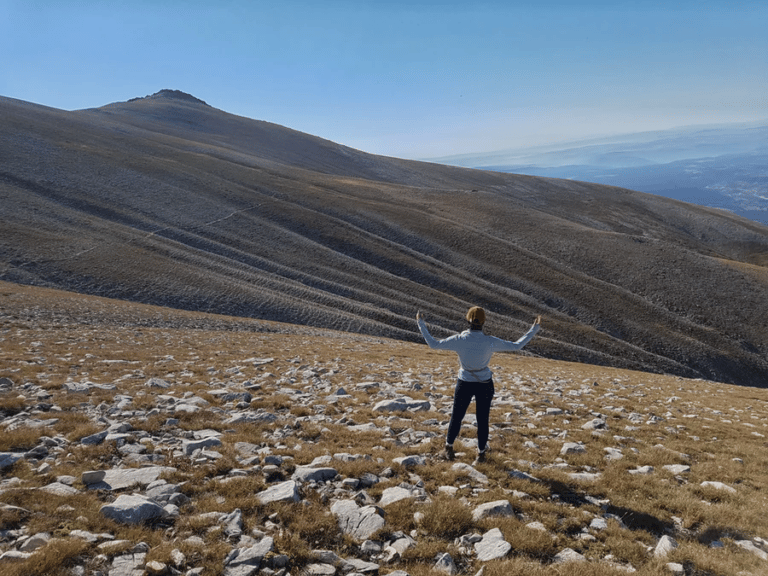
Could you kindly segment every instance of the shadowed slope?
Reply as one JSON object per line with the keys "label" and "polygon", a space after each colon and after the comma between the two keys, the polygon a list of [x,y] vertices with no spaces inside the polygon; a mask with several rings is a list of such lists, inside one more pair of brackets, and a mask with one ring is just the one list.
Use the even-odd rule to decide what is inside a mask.
{"label": "shadowed slope", "polygon": [[545,330],[526,350],[552,357],[763,385],[766,363],[768,229],[725,213],[621,189],[575,182],[493,173],[373,156],[275,125],[230,115],[185,95],[164,91],[154,96],[92,110],[66,112],[0,98],[2,233],[0,243],[1,279],[164,305],[416,340],[414,314],[421,308],[439,336],[463,327],[463,311],[473,303],[489,310],[488,332],[515,339],[538,313],[545,315]]}

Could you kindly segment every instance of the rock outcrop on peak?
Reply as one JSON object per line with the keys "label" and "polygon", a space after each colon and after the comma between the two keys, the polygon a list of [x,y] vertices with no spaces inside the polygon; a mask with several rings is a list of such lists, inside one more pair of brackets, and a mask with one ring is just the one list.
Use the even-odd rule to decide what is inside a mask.
{"label": "rock outcrop on peak", "polygon": [[166,98],[167,99],[185,101],[208,106],[208,104],[202,100],[197,98],[192,95],[179,90],[167,89],[163,89],[153,94],[144,97],[130,99],[128,102],[133,102],[141,100]]}

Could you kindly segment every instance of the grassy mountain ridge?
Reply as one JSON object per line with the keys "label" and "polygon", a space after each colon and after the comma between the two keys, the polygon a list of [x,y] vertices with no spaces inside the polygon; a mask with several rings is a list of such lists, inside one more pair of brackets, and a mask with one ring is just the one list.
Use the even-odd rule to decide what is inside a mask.
{"label": "grassy mountain ridge", "polygon": [[768,283],[768,228],[719,211],[622,189],[569,181],[481,171],[374,156],[279,126],[230,114],[166,90],[153,96],[96,109],[66,112],[0,97],[2,233],[0,241],[0,279],[147,303],[405,339],[418,339],[413,316],[421,308],[438,336],[460,329],[465,308],[477,303],[489,309],[489,333],[516,339],[537,313],[545,316],[545,332],[528,346],[531,352],[551,357],[763,386],[767,367],[765,294]]}

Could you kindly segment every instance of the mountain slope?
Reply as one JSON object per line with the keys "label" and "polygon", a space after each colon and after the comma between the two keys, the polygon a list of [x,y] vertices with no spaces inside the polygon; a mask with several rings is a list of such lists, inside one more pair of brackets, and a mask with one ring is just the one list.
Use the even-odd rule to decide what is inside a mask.
{"label": "mountain slope", "polygon": [[463,327],[463,312],[473,303],[489,310],[489,333],[516,339],[537,313],[545,316],[545,329],[526,350],[549,357],[709,378],[743,384],[764,385],[767,363],[765,294],[768,286],[768,228],[726,213],[612,187],[443,166],[370,155],[276,125],[230,115],[182,93],[166,90],[153,96],[91,110],[65,112],[0,97],[0,192],[3,233],[0,237],[0,279],[181,308],[223,313],[418,341],[413,318],[420,308],[440,337]]}

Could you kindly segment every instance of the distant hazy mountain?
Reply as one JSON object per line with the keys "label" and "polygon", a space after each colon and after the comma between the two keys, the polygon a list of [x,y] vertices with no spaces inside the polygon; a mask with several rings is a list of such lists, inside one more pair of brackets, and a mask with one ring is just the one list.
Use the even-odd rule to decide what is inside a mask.
{"label": "distant hazy mountain", "polygon": [[489,310],[488,332],[506,338],[518,338],[538,313],[544,315],[544,329],[525,351],[548,357],[763,386],[768,383],[768,227],[722,211],[616,187],[375,156],[281,126],[226,113],[182,92],[167,90],[150,96],[71,113],[0,96],[0,280],[61,288],[100,296],[344,331],[338,354],[354,344],[353,332],[420,341],[414,318],[420,309],[439,337],[463,329],[465,308],[477,304]]}
{"label": "distant hazy mountain", "polygon": [[436,160],[452,165],[600,183],[628,188],[711,207],[725,209],[768,225],[768,123],[751,123],[708,127],[693,127],[662,131],[624,135],[608,138],[569,143],[553,146],[501,151],[496,153],[454,156]]}

